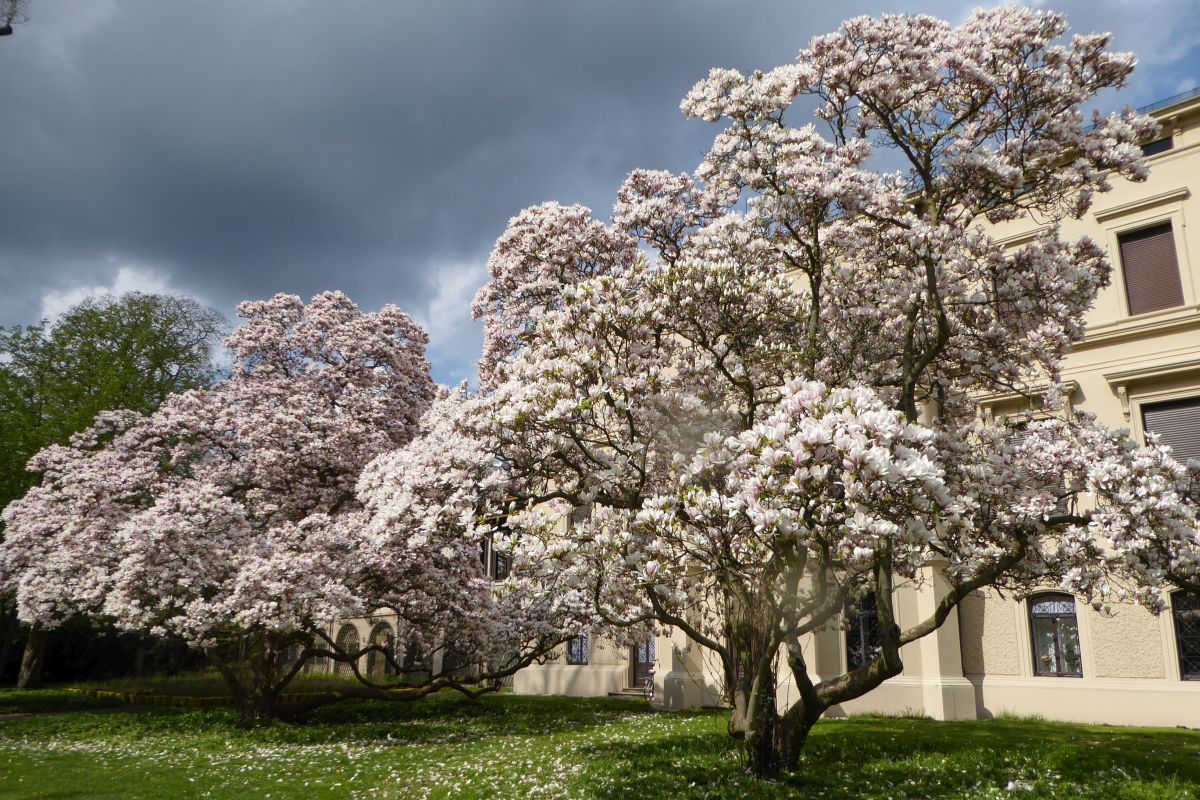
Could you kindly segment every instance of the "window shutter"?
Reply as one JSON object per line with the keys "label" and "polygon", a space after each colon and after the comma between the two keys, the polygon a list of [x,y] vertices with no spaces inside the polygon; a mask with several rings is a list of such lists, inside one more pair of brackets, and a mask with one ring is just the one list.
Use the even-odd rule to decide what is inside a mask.
{"label": "window shutter", "polygon": [[1186,464],[1189,459],[1200,459],[1200,396],[1181,400],[1142,406],[1143,429],[1159,434],[1161,443],[1171,445],[1175,459]]}
{"label": "window shutter", "polygon": [[1119,236],[1120,253],[1130,314],[1137,315],[1183,305],[1183,296],[1171,222],[1125,234]]}

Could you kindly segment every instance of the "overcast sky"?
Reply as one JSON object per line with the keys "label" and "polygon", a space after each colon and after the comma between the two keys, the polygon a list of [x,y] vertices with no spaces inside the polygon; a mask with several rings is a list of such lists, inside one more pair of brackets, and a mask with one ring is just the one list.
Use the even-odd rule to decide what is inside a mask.
{"label": "overcast sky", "polygon": [[[607,219],[617,187],[634,167],[694,170],[715,130],[679,114],[678,101],[711,67],[768,68],[789,61],[810,40],[853,14],[921,11],[959,22],[974,5],[951,2],[716,2],[712,0],[425,0],[342,0],[336,3],[293,0],[29,0],[29,21],[0,42],[0,325],[25,324],[55,314],[89,294],[134,290],[186,292],[230,315],[239,299],[342,288],[365,310],[396,302],[430,329],[435,376],[446,383],[473,376],[481,334],[469,317],[469,300],[486,276],[486,255],[511,216],[526,206],[549,200],[583,203]],[[1077,32],[1114,31],[1116,48],[1136,51],[1142,60],[1129,89],[1103,103],[1142,105],[1200,85],[1200,4],[1193,0],[1071,0],[1057,4]]]}

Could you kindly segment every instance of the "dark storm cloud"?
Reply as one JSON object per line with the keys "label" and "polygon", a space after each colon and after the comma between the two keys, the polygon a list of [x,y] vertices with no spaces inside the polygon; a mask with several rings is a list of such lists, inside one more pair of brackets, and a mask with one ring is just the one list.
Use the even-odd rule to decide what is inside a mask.
{"label": "dark storm cloud", "polygon": [[[0,44],[0,325],[26,322],[78,293],[146,283],[192,293],[228,312],[239,299],[287,291],[307,296],[325,288],[341,288],[367,309],[395,301],[431,326],[439,377],[449,380],[470,374],[479,342],[464,305],[484,276],[485,255],[509,217],[527,205],[551,199],[586,204],[606,218],[617,186],[634,166],[693,170],[713,132],[709,126],[680,117],[677,101],[711,66],[768,67],[790,60],[808,40],[852,14],[919,9],[958,21],[971,6],[948,2],[907,5],[873,3],[563,2],[204,2],[32,0],[29,22]],[[1076,31],[1117,30],[1117,46],[1142,51],[1145,67],[1119,102],[1147,102],[1200,81],[1196,65],[1197,10],[1182,2],[1139,4],[1065,3]]]}

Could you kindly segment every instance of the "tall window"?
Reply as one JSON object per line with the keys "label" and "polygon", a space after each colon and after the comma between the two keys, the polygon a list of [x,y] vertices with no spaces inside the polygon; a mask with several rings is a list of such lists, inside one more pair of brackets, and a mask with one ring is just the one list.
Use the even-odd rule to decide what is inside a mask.
{"label": "tall window", "polygon": [[1158,225],[1119,235],[1119,247],[1130,315],[1136,315],[1183,305],[1184,301],[1172,226],[1169,221]]}
{"label": "tall window", "polygon": [[1030,623],[1035,674],[1041,676],[1082,677],[1082,663],[1075,602],[1073,597],[1063,594],[1043,594],[1030,599]]}
{"label": "tall window", "polygon": [[[396,673],[386,655],[372,649],[367,656],[367,673],[374,680],[381,680]],[[370,644],[381,646],[393,657],[395,656],[395,637],[391,626],[385,622],[380,622],[372,629],[369,640]]]}
{"label": "tall window", "polygon": [[1142,405],[1143,429],[1158,434],[1162,444],[1170,445],[1175,459],[1185,464],[1191,459],[1200,459],[1200,396],[1154,404]]}
{"label": "tall window", "polygon": [[[338,649],[345,653],[354,653],[360,649],[360,640],[357,628],[351,624],[346,624],[341,627],[335,641]],[[335,668],[337,675],[353,675],[353,668],[348,661],[338,661]]]}
{"label": "tall window", "polygon": [[567,663],[570,665],[587,665],[589,662],[589,640],[587,635],[581,635],[568,641],[567,646]]}
{"label": "tall window", "polygon": [[441,674],[453,677],[470,677],[474,670],[475,664],[469,654],[452,643],[447,643],[443,649]]}
{"label": "tall window", "polygon": [[1185,680],[1200,680],[1200,598],[1196,594],[1182,591],[1175,591],[1170,598],[1175,630],[1181,677]]}
{"label": "tall window", "polygon": [[848,669],[853,670],[866,664],[878,653],[881,647],[880,629],[875,596],[868,594],[861,599],[856,607],[847,605],[844,615],[846,623],[846,652]]}

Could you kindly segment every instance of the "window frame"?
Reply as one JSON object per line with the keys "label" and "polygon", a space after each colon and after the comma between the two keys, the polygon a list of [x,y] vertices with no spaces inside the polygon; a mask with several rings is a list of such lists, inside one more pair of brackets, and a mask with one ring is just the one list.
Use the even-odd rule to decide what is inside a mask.
{"label": "window frame", "polygon": [[576,636],[566,642],[566,663],[570,666],[587,666],[590,662],[590,641],[587,633]]}
{"label": "window frame", "polygon": [[[1198,655],[1193,671],[1188,671],[1185,666],[1185,660],[1183,646],[1184,633],[1181,629],[1184,623],[1180,619],[1180,610],[1176,606],[1176,598],[1192,596],[1180,588],[1169,593],[1168,599],[1171,621],[1171,627],[1178,671],[1178,676],[1181,681],[1200,681],[1200,655]],[[1200,648],[1200,618],[1187,623],[1194,626],[1196,631],[1188,633],[1188,639],[1195,638]],[[1195,598],[1196,610],[1200,610],[1200,598]]]}
{"label": "window frame", "polygon": [[[1025,615],[1028,627],[1033,677],[1066,678],[1084,678],[1083,636],[1079,618],[1079,604],[1074,596],[1060,591],[1044,591],[1029,596],[1026,601]],[[1055,671],[1043,671],[1038,654],[1036,619],[1058,619],[1067,617],[1066,613],[1047,613],[1035,614],[1035,604],[1051,601],[1069,601],[1073,607],[1070,615],[1074,621],[1075,633],[1079,651],[1079,668],[1077,672]],[[1061,667],[1064,663],[1057,624],[1054,633],[1056,667]]]}
{"label": "window frame", "polygon": [[[1096,219],[1106,221],[1105,231],[1108,247],[1109,262],[1113,267],[1111,288],[1101,292],[1093,311],[1116,311],[1116,316],[1110,320],[1103,319],[1093,323],[1089,321],[1089,326],[1138,320],[1155,315],[1169,315],[1191,307],[1196,303],[1196,293],[1193,285],[1189,257],[1183,235],[1185,224],[1182,211],[1184,196],[1124,210],[1097,212]],[[1120,237],[1131,234],[1166,223],[1171,225],[1177,266],[1179,273],[1183,301],[1181,305],[1135,315],[1130,310],[1125,268],[1121,255]],[[1103,302],[1103,295],[1111,291],[1115,297],[1116,308]]]}
{"label": "window frame", "polygon": [[1145,380],[1143,385],[1134,386],[1135,381],[1125,382],[1125,394],[1128,401],[1128,412],[1125,417],[1135,439],[1143,447],[1146,443],[1146,432],[1144,421],[1144,407],[1177,402],[1200,398],[1200,364],[1193,370],[1170,375],[1162,379]]}
{"label": "window frame", "polygon": [[[1144,158],[1150,158],[1154,156],[1169,152],[1175,149],[1174,136],[1171,132],[1166,135],[1143,143],[1140,147]],[[1151,148],[1157,145],[1163,145],[1164,141],[1166,145],[1147,153],[1147,148]]]}
{"label": "window frame", "polygon": [[1137,441],[1144,446],[1146,442],[1146,435],[1148,431],[1145,425],[1145,413],[1147,407],[1185,403],[1190,402],[1200,404],[1200,386],[1192,386],[1191,388],[1181,389],[1165,392],[1149,393],[1136,396],[1136,423]]}
{"label": "window frame", "polygon": [[[848,604],[843,610],[843,651],[847,673],[871,662],[881,648],[882,644],[878,619],[877,600],[874,593],[868,593],[858,600],[856,605],[852,607]],[[851,646],[853,638],[857,638],[863,655],[861,663],[854,663]],[[873,625],[864,626],[864,619],[873,620]],[[873,631],[875,643],[872,647],[872,633]],[[868,603],[872,607],[868,609],[863,606]]]}

